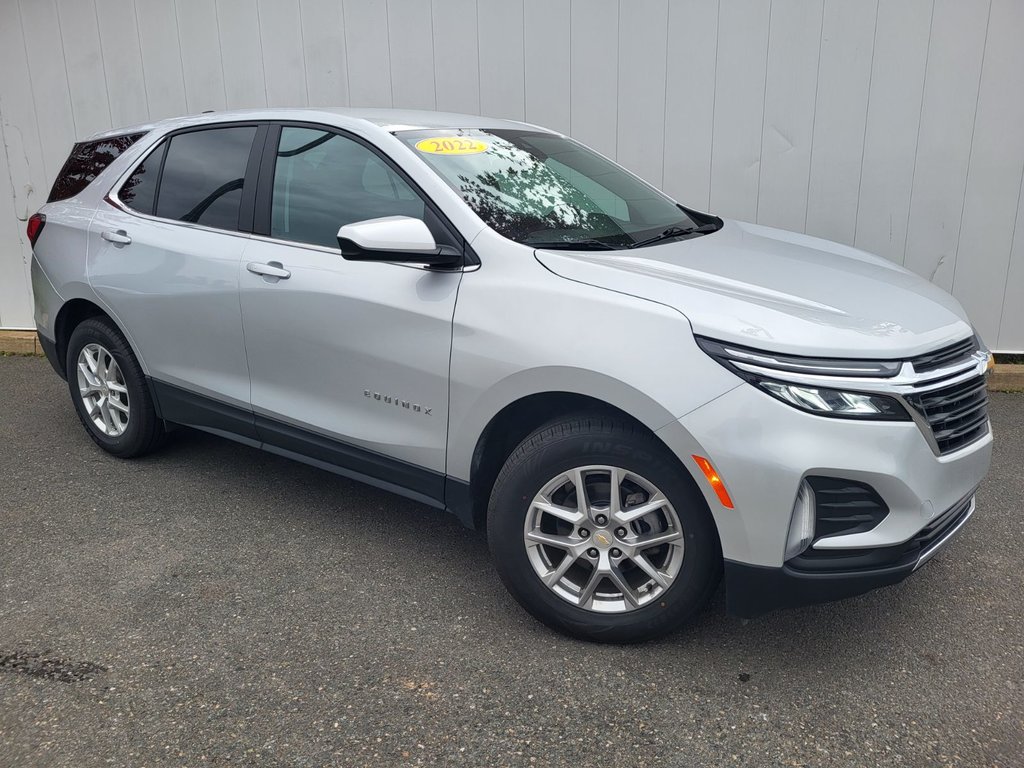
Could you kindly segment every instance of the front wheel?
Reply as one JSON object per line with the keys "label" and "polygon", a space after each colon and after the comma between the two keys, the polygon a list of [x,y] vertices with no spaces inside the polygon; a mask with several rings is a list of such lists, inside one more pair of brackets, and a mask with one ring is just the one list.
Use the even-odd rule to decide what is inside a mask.
{"label": "front wheel", "polygon": [[708,602],[721,576],[722,561],[717,532],[706,503],[671,453],[653,436],[631,423],[603,417],[574,417],[552,423],[534,432],[510,455],[495,484],[488,509],[488,540],[502,581],[525,609],[549,626],[582,639],[606,642],[635,642],[651,639],[681,626]]}

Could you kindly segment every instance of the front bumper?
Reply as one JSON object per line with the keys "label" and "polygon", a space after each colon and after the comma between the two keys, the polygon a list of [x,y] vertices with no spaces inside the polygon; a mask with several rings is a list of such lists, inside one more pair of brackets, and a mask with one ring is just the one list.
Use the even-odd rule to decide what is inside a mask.
{"label": "front bumper", "polygon": [[[992,446],[991,433],[953,453],[936,456],[917,423],[893,421],[857,421],[823,417],[799,411],[744,383],[657,432],[690,471],[707,502],[717,525],[725,561],[729,608],[740,615],[752,616],[776,608],[843,598],[902,580],[948,541],[947,537],[920,542],[952,520],[957,531],[974,508],[958,519],[957,506],[969,501],[989,468]],[[874,490],[887,510],[884,518],[864,530],[818,537],[806,552],[787,561],[786,542],[799,487],[810,476],[852,481]],[[691,459],[693,453],[709,458],[732,498],[733,508],[725,508]]]}
{"label": "front bumper", "polygon": [[777,569],[726,560],[725,567],[727,611],[742,618],[753,618],[776,609],[796,607],[848,598],[902,581],[927,562],[953,539],[974,513],[976,506],[973,494],[938,518],[933,526],[926,527],[919,536],[902,546],[851,553],[851,557],[863,561],[875,560],[875,564],[857,568],[834,570],[805,570],[800,568],[799,557]]}

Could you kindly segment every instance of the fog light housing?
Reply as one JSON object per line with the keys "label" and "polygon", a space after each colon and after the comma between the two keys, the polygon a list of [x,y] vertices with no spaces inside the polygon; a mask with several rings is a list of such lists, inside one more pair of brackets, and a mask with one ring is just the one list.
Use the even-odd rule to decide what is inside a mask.
{"label": "fog light housing", "polygon": [[793,509],[791,521],[789,528],[784,559],[788,560],[802,553],[812,542],[814,535],[815,513],[815,498],[813,490],[805,479],[800,485]]}

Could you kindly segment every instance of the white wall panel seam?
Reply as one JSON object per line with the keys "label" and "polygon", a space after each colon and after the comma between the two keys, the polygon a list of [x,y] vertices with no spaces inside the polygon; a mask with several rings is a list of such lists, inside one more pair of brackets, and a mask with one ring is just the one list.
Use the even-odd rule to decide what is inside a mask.
{"label": "white wall panel seam", "polygon": [[149,87],[146,78],[146,72],[144,59],[142,55],[141,44],[141,34],[139,27],[137,4],[136,0],[132,0],[131,4],[133,19],[139,45],[140,60],[139,62],[141,79],[146,110],[147,121],[152,119],[152,110],[149,97]]}
{"label": "white wall panel seam", "polygon": [[903,251],[900,263],[905,265],[909,238],[910,223],[913,207],[913,192],[916,175],[923,116],[931,48],[932,35],[935,13],[935,0],[932,1],[928,39],[925,52],[925,68],[919,110],[917,129],[917,138],[915,142],[914,160],[910,183],[910,190],[911,198],[908,202],[904,236]]}
{"label": "white wall panel seam", "polygon": [[717,114],[718,74],[718,65],[720,53],[721,25],[721,0],[717,0],[716,42],[715,51],[714,78],[712,84],[714,95],[712,102],[710,147],[709,152],[708,195],[707,210],[713,214],[712,207],[714,180],[714,160]]}
{"label": "white wall panel seam", "polygon": [[[475,19],[476,41],[477,58],[478,70],[482,60],[480,46],[480,15],[479,0],[474,0],[475,8]],[[477,108],[478,113],[482,113],[483,105],[482,94],[482,79],[478,73],[477,84]]]}
{"label": "white wall panel seam", "polygon": [[[1000,315],[995,339],[989,341],[993,346],[998,345],[1002,334],[1002,328],[1005,317],[1006,295],[1009,288],[1010,276],[1012,269],[1012,253],[1014,241],[1016,240],[1017,233],[1020,222],[1020,213],[1022,206],[1022,200],[1024,200],[1024,173],[1022,173],[1021,184],[1018,192],[1017,205],[1017,211],[1014,218],[1014,222],[1010,239],[1011,258],[1007,260],[1007,271],[1006,278],[1003,282],[1003,289],[1000,304]],[[1018,345],[1021,350],[1024,350],[1024,339]]]}
{"label": "white wall panel seam", "polygon": [[[213,7],[216,29],[216,36],[218,43],[218,57],[221,69],[221,76],[222,94],[226,108],[228,103],[227,78],[225,74],[223,52],[223,46],[221,43],[221,29],[219,9],[219,4],[214,0]],[[260,55],[262,60],[262,43],[260,40]],[[257,29],[258,27],[258,3],[256,7],[257,19]],[[264,90],[266,93],[266,83],[264,78]]]}
{"label": "white wall panel seam", "polygon": [[711,204],[711,187],[713,176],[711,169],[713,168],[715,136],[714,123],[716,111],[718,90],[717,88],[719,45],[720,38],[721,0],[716,0],[716,17],[715,54],[713,67],[711,115],[712,124],[710,142],[708,169],[708,184],[706,210],[710,212]]}
{"label": "white wall panel seam", "polygon": [[[65,75],[65,79],[68,84],[70,92],[70,77],[67,64],[66,49],[64,42],[63,33],[60,23],[59,24],[60,14],[59,8],[55,2],[53,7],[58,20],[57,29],[57,33],[61,43],[61,54]],[[75,113],[73,106],[73,102],[69,103],[72,123],[76,140],[85,138],[79,135]],[[35,99],[36,90],[33,87],[33,99]],[[31,74],[31,65],[29,70]],[[21,24],[24,25],[23,19]]]}
{"label": "white wall panel seam", "polygon": [[[43,143],[38,116],[38,111],[35,102],[35,88],[29,62],[23,17],[19,3],[12,4],[18,15],[18,19],[21,30],[21,36],[26,65],[28,75],[32,116],[36,128],[35,132],[37,141],[40,148],[40,157],[42,168],[37,169],[36,173],[46,173],[46,162],[42,152]],[[26,157],[26,167],[29,171],[31,176],[31,168]],[[22,129],[23,152],[25,139]],[[42,193],[41,189],[35,191]]]}
{"label": "white wall panel seam", "polygon": [[760,204],[760,197],[761,179],[764,166],[764,138],[765,118],[767,111],[767,105],[768,71],[770,63],[772,28],[771,22],[774,5],[774,0],[770,0],[769,4],[765,53],[764,80],[762,88],[761,117],[761,123],[759,135],[758,172],[755,194],[754,214],[753,221],[757,223]]}
{"label": "white wall panel seam", "polygon": [[345,43],[345,69],[346,91],[346,101],[350,106],[351,103],[350,64],[348,60],[348,56],[349,48],[346,36],[348,27],[346,17],[345,6],[344,2],[339,2],[339,6],[341,13],[342,28],[341,32],[342,38]]}
{"label": "white wall panel seam", "polygon": [[[394,107],[394,71],[391,41],[391,28],[390,7],[386,0],[383,0],[384,13],[385,19],[385,38],[387,42],[389,67],[388,69],[390,96],[390,103]],[[431,0],[431,34],[433,37],[433,0]],[[435,106],[436,104],[436,72],[435,74]]]}
{"label": "white wall panel seam", "polygon": [[177,42],[179,66],[179,71],[181,76],[182,90],[183,97],[185,102],[186,110],[188,109],[188,105],[187,84],[185,75],[183,58],[184,56],[181,38],[180,25],[177,8],[177,0],[172,0],[172,6],[174,10],[175,35]]}
{"label": "white wall panel seam", "polygon": [[97,33],[100,42],[99,49],[99,53],[101,69],[104,75],[104,92],[106,96],[109,124],[113,125],[114,121],[110,95],[109,80],[109,76],[107,72],[106,59],[102,37],[102,32],[100,23],[98,9],[95,0],[92,0],[93,8],[93,15],[96,23]]}
{"label": "white wall panel seam", "polygon": [[874,74],[874,61],[876,48],[878,28],[878,3],[875,7],[875,14],[872,37],[872,47],[869,66],[868,83],[867,89],[868,95],[865,107],[865,117],[863,135],[861,143],[860,164],[857,189],[857,200],[853,222],[853,240],[850,244],[855,245],[857,225],[859,220],[861,193],[863,183],[864,163],[866,151],[868,124],[867,115],[870,111],[871,88]]}
{"label": "white wall panel seam", "polygon": [[[663,143],[661,169],[661,180],[660,188],[664,190],[666,186],[666,165],[668,137],[668,129],[669,111],[667,107],[669,90],[668,86],[669,80],[669,65],[668,42],[666,40],[665,72],[664,87],[664,99],[663,97],[664,110],[662,118],[662,129]],[[671,17],[672,0],[669,0],[666,6],[666,16],[665,23],[666,37],[670,28]]]}
{"label": "white wall panel seam", "polygon": [[982,48],[981,64],[979,68],[977,92],[975,102],[970,142],[970,151],[968,157],[967,170],[959,220],[957,241],[954,251],[953,273],[950,282],[950,292],[952,292],[956,282],[956,274],[959,264],[959,254],[962,232],[963,219],[967,200],[967,185],[970,178],[971,168],[975,153],[974,138],[977,127],[978,111],[982,90],[982,79],[984,75],[984,65],[987,51],[989,32],[991,22],[992,0],[989,0],[985,36]]}
{"label": "white wall panel seam", "polygon": [[666,186],[665,165],[666,147],[669,140],[667,132],[668,98],[669,66],[668,43],[668,31],[670,27],[672,0],[668,0],[666,4],[664,29],[666,36],[665,56],[663,64],[664,68],[663,97],[662,106],[663,110],[662,119],[662,149],[661,154],[662,158],[660,176],[660,180],[657,185],[661,190]]}
{"label": "white wall panel seam", "polygon": [[[431,44],[432,64],[436,59],[435,42],[436,38],[435,25],[432,0],[431,0],[430,25],[430,36]],[[437,104],[437,70],[435,65],[432,68],[433,96],[434,107],[436,110]],[[390,35],[389,37],[389,46],[390,44]]]}
{"label": "white wall panel seam", "polygon": [[811,179],[814,159],[814,139],[818,108],[818,92],[820,85],[822,42],[824,31],[824,23],[826,8],[823,0],[822,7],[821,22],[819,28],[817,62],[810,134],[810,143],[807,167],[807,179],[803,229],[806,233],[810,198]]}
{"label": "white wall panel seam", "polygon": [[[301,0],[297,0],[296,4],[298,19],[298,28],[300,43],[300,47],[303,52],[306,50],[302,12],[302,7]],[[303,54],[300,59],[302,65],[304,90],[305,94],[305,102],[306,106],[312,106],[310,103],[308,71],[305,57]]]}

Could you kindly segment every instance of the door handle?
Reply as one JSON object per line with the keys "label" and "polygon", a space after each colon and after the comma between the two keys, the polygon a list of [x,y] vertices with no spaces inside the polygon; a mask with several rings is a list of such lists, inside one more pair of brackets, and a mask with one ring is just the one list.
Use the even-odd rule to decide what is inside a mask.
{"label": "door handle", "polygon": [[266,277],[285,279],[289,278],[291,275],[290,271],[284,269],[281,263],[277,262],[262,263],[250,262],[246,267],[249,272]]}
{"label": "door handle", "polygon": [[116,231],[111,230],[101,232],[101,238],[116,245],[126,245],[132,243],[132,238],[127,234],[125,230],[118,230]]}

